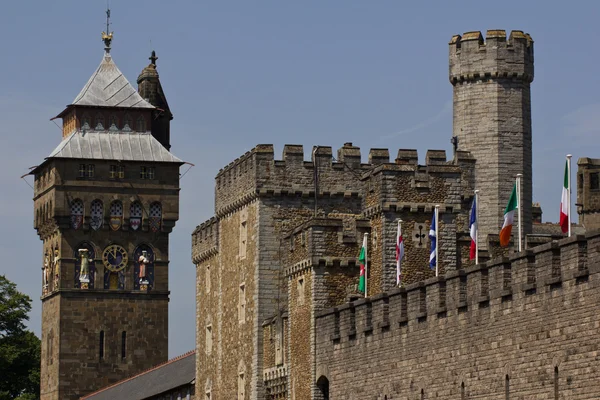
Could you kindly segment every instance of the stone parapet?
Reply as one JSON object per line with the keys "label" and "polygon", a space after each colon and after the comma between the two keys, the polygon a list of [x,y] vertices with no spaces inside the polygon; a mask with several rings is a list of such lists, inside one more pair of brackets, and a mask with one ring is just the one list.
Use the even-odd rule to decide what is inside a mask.
{"label": "stone parapet", "polygon": [[530,35],[519,31],[511,31],[508,41],[504,30],[487,30],[485,42],[481,32],[475,31],[453,36],[449,44],[450,50],[450,62],[449,79],[453,85],[464,82],[480,80],[499,79],[514,79],[532,82],[534,78],[533,57],[533,41]]}
{"label": "stone parapet", "polygon": [[[408,325],[417,324],[431,319],[437,320],[464,313],[471,313],[494,304],[515,300],[538,293],[543,294],[565,286],[577,285],[600,273],[600,231],[586,236],[579,235],[553,242],[506,257],[499,258],[462,270],[452,271],[444,275],[391,290],[372,297],[325,310],[317,314],[317,327],[321,335],[329,335],[334,340],[355,336],[359,332],[379,326],[388,327],[393,324]],[[371,308],[371,316],[367,318],[367,303]],[[326,328],[331,332],[323,332]]]}
{"label": "stone parapet", "polygon": [[219,225],[216,217],[213,217],[197,226],[192,235],[192,259],[194,264],[198,264],[203,260],[217,253],[218,251]]}

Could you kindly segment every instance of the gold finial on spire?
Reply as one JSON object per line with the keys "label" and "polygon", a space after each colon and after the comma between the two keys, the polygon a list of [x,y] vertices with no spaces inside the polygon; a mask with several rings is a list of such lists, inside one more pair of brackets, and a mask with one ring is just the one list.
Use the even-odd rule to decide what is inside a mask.
{"label": "gold finial on spire", "polygon": [[113,32],[109,33],[110,21],[110,8],[109,10],[108,5],[107,3],[106,18],[106,31],[102,31],[102,39],[105,45],[105,50],[106,54],[110,53],[110,47],[113,36]]}

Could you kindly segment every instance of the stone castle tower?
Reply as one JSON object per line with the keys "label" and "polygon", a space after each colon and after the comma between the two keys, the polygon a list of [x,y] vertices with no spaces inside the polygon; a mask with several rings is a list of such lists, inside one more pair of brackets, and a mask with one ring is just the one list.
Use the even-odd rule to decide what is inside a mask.
{"label": "stone castle tower", "polygon": [[[584,157],[578,160],[577,183],[577,211],[579,215],[579,223],[584,226],[586,230],[595,230],[600,228],[600,159],[596,159]],[[574,186],[572,182],[571,187]]]}
{"label": "stone castle tower", "polygon": [[[74,399],[167,360],[168,352],[168,290],[169,236],[178,218],[179,168],[182,162],[168,151],[168,125],[154,126],[157,107],[142,98],[118,69],[110,54],[112,34],[102,33],[106,51],[98,68],[72,103],[56,117],[63,120],[62,142],[31,173],[35,175],[34,202],[35,227],[43,243],[42,270],[42,332],[41,399]],[[145,94],[149,99],[164,99],[164,93],[153,94],[150,87]],[[153,90],[161,87],[156,73]],[[154,61],[144,70],[155,69]],[[158,138],[150,134],[162,131]]]}
{"label": "stone castle tower", "polygon": [[532,232],[532,138],[530,85],[534,77],[533,39],[521,31],[512,31],[508,39],[504,30],[488,30],[485,42],[480,32],[467,32],[462,36],[456,35],[450,40],[449,63],[449,78],[453,88],[453,141],[458,149],[471,152],[476,160],[475,175],[475,188],[480,190],[479,227],[482,248],[487,247],[485,238],[490,234],[497,234],[503,222],[503,213],[509,199],[517,174],[523,174],[522,187],[522,210],[524,235]]}

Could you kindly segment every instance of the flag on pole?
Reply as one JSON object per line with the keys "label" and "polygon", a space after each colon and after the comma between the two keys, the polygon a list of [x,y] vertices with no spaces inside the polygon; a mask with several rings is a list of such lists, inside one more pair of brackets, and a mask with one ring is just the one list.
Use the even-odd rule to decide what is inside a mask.
{"label": "flag on pole", "polygon": [[515,211],[518,207],[517,192],[516,184],[515,184],[512,191],[510,198],[504,213],[504,222],[502,228],[500,232],[500,246],[504,247],[508,246],[511,236],[512,228],[514,221],[514,217]]}
{"label": "flag on pole", "polygon": [[397,285],[401,285],[401,263],[404,256],[404,243],[401,230],[401,223],[399,220],[398,225],[396,248],[396,252],[397,274]]}
{"label": "flag on pole", "polygon": [[437,243],[436,236],[436,229],[437,229],[435,221],[436,221],[436,210],[434,210],[434,214],[433,215],[429,233],[429,237],[431,242],[430,259],[429,265],[431,269],[435,269],[436,267],[436,249]]}
{"label": "flag on pole", "polygon": [[471,242],[470,249],[470,259],[472,260],[476,258],[477,246],[477,231],[478,227],[477,222],[477,209],[476,211],[477,206],[476,201],[477,197],[476,195],[473,199],[470,216],[470,224],[469,222]]}
{"label": "flag on pole", "polygon": [[569,229],[569,186],[568,165],[568,161],[566,161],[565,166],[563,187],[562,192],[560,214],[560,223],[561,229],[563,233],[567,233]]}
{"label": "flag on pole", "polygon": [[359,282],[358,291],[365,294],[366,278],[366,268],[367,246],[367,237],[368,236],[364,235],[363,240],[363,244],[360,253],[359,257],[360,271],[360,277]]}

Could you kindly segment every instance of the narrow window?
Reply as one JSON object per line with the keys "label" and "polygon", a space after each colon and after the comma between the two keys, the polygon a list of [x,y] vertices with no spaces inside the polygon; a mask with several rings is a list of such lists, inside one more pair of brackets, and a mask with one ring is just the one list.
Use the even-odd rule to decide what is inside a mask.
{"label": "narrow window", "polygon": [[99,131],[103,131],[105,122],[104,121],[104,117],[100,114],[99,113],[96,117],[96,119],[95,130]]}
{"label": "narrow window", "polygon": [[124,359],[126,358],[126,335],[127,337],[126,331],[122,331],[121,340],[121,358]]}
{"label": "narrow window", "polygon": [[421,389],[421,391],[420,396],[421,400],[425,400],[425,398],[424,389]]}
{"label": "narrow window", "polygon": [[140,132],[145,132],[146,130],[146,122],[143,116],[140,116],[137,120],[137,131]]}
{"label": "narrow window", "polygon": [[99,342],[99,359],[102,360],[104,359],[104,339],[105,341],[104,335],[104,331],[100,331]]}
{"label": "narrow window", "polygon": [[109,118],[109,130],[112,131],[118,131],[118,120],[116,116],[117,115],[111,115]]}
{"label": "narrow window", "polygon": [[206,267],[205,276],[205,287],[206,293],[210,293],[211,287],[210,264]]}
{"label": "narrow window", "polygon": [[117,174],[117,166],[115,165],[110,165],[109,176],[110,179],[112,179],[116,178]]}
{"label": "narrow window", "polygon": [[245,284],[241,284],[239,287],[239,293],[238,314],[238,318],[240,323],[244,323],[245,321],[245,311],[246,303],[245,288]]}
{"label": "narrow window", "polygon": [[79,167],[79,177],[81,178],[85,178],[86,176],[86,165],[84,164],[80,164]]}
{"label": "narrow window", "polygon": [[510,379],[508,373],[505,377],[505,400],[510,400]]}
{"label": "narrow window", "polygon": [[155,177],[155,168],[153,167],[148,167],[147,170],[147,179],[154,179]]}
{"label": "narrow window", "polygon": [[299,278],[297,282],[297,303],[300,305],[304,304],[304,280],[303,278]]}
{"label": "narrow window", "polygon": [[87,167],[87,177],[90,178],[94,178],[95,174],[95,165],[93,164],[88,164]]}
{"label": "narrow window", "polygon": [[120,179],[124,179],[125,175],[125,166],[119,165],[118,168],[118,178]]}
{"label": "narrow window", "polygon": [[125,114],[124,118],[123,119],[123,126],[122,130],[125,131],[131,131],[132,123],[131,117],[129,114]]}
{"label": "narrow window", "polygon": [[207,392],[206,390],[205,396],[205,400],[211,400],[211,392],[209,389]]}
{"label": "narrow window", "polygon": [[465,385],[463,381],[461,384],[461,400],[466,400],[466,394]]}
{"label": "narrow window", "polygon": [[206,328],[206,352],[209,356],[211,354],[212,350],[212,327],[211,325],[207,325]]}
{"label": "narrow window", "polygon": [[590,189],[592,190],[596,190],[600,189],[600,184],[599,173],[595,172],[597,173],[590,173]]}
{"label": "narrow window", "polygon": [[146,179],[147,177],[147,168],[145,166],[141,166],[140,169],[140,179]]}
{"label": "narrow window", "polygon": [[554,371],[554,399],[557,400],[559,399],[559,370],[558,366],[555,366]]}
{"label": "narrow window", "polygon": [[245,377],[244,373],[239,373],[238,380],[238,400],[244,400],[245,398]]}

